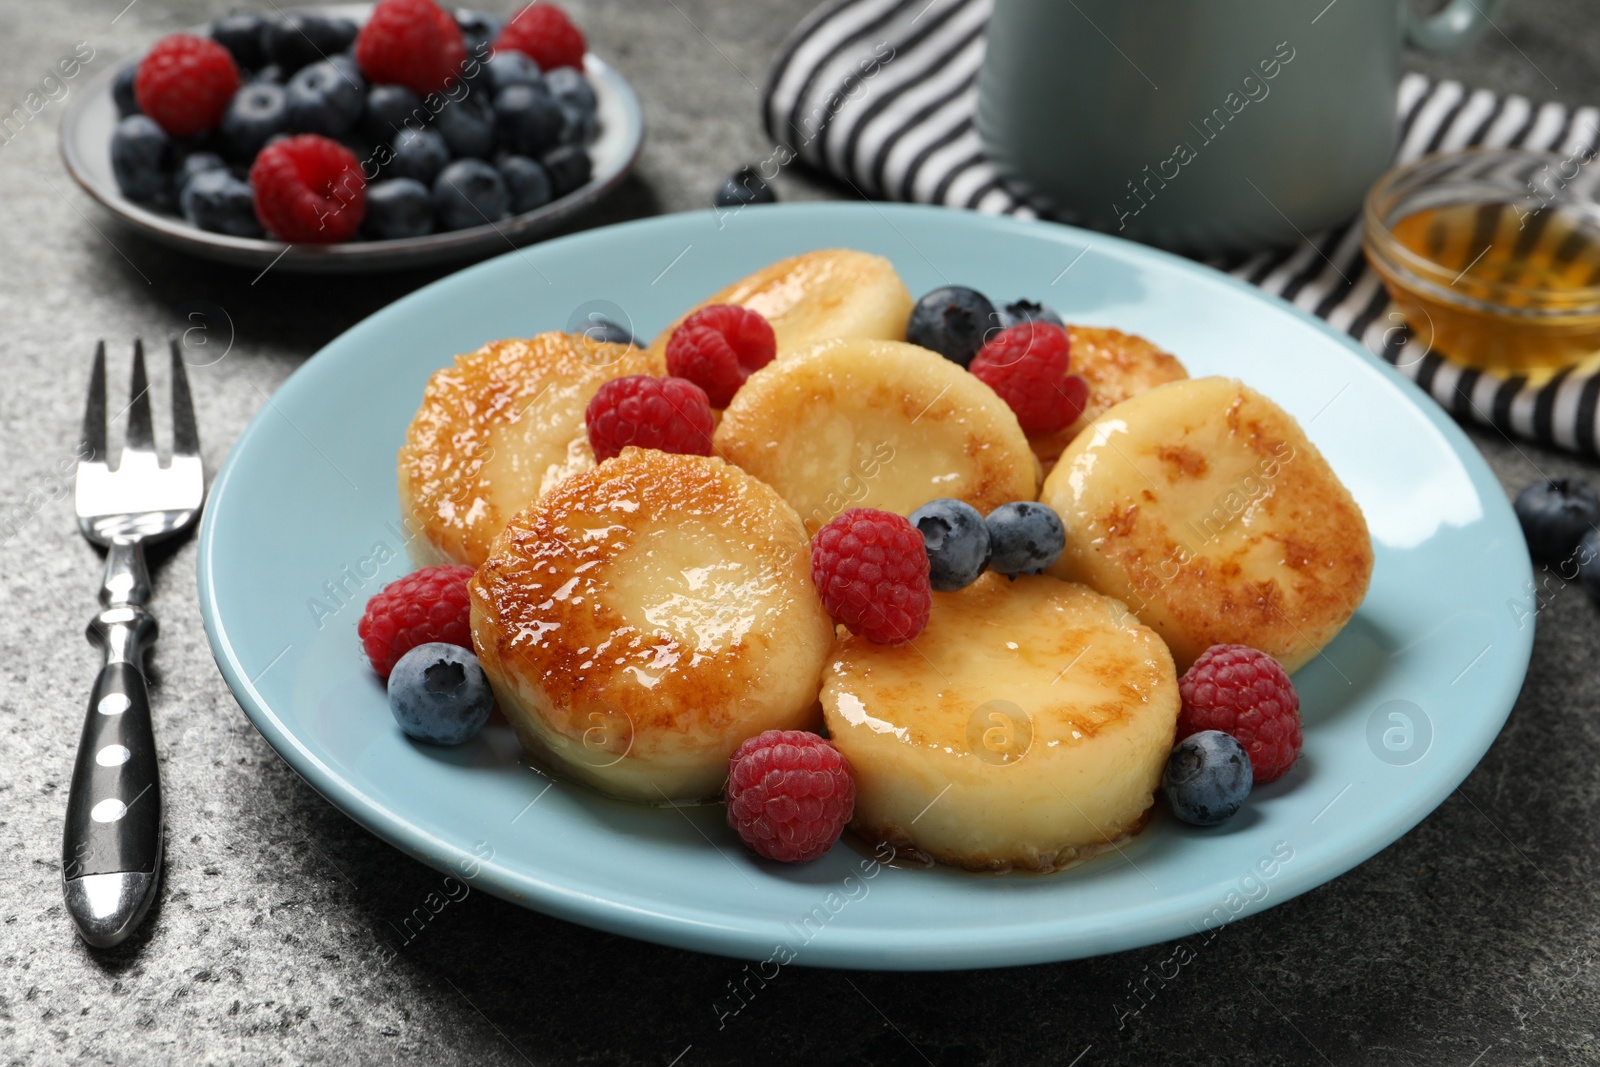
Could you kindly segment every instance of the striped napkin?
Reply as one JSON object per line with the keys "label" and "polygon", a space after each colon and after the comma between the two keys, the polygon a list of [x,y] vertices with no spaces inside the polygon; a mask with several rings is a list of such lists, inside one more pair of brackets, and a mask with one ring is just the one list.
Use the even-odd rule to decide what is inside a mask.
{"label": "striped napkin", "polygon": [[[1041,214],[1008,188],[983,153],[974,123],[977,74],[984,54],[984,31],[994,0],[829,0],[802,22],[784,44],[764,92],[764,120],[769,134],[800,160],[830,173],[866,197],[931,203],[1027,218]],[[1503,378],[1448,362],[1414,339],[1362,254],[1360,220],[1353,220],[1292,247],[1210,262],[1315,314],[1358,339],[1461,419],[1496,427],[1504,433],[1599,457],[1600,369],[1585,367],[1531,382],[1525,377]],[[1600,108],[1541,104],[1407,73],[1399,89],[1400,142],[1396,162],[1406,162],[1427,153],[1476,145],[1529,147],[1587,160],[1600,142]]]}

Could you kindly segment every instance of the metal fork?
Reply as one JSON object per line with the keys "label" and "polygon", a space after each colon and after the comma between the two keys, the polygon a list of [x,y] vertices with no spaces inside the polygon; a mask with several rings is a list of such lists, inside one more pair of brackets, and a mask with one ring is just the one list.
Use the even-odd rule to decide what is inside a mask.
{"label": "metal fork", "polygon": [[184,362],[175,339],[171,344],[173,439],[170,465],[161,467],[155,447],[142,342],[135,341],[128,423],[122,453],[115,470],[108,465],[104,341],[96,348],[75,478],[75,504],[79,529],[89,541],[107,549],[105,577],[99,596],[103,608],[88,625],[88,638],[103,648],[106,661],[93,686],[76,759],[68,801],[63,846],[63,883],[66,905],[82,938],[93,947],[111,947],[127,939],[145,915],[158,888],[163,841],[163,807],[146,680],[143,670],[145,653],[158,634],[155,617],[145,606],[152,594],[142,546],[179,533],[194,523],[204,499],[204,474]]}

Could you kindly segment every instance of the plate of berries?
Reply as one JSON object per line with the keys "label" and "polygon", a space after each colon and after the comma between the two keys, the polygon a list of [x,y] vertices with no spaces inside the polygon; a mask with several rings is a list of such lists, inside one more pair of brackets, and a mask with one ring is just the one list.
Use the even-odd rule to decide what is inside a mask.
{"label": "plate of berries", "polygon": [[1521,686],[1532,644],[1529,552],[1497,481],[1460,429],[1408,381],[1318,320],[1220,273],[1153,249],[1066,227],[906,205],[812,204],[673,216],[590,230],[474,266],[412,294],[350,329],[297,371],[246,429],[217,478],[199,538],[200,607],[217,663],[248,717],[286,761],[332,803],[406,853],[516,903],[609,931],[760,963],[913,970],[1022,965],[1199,936],[1331,880],[1398,839],[1453,791],[1495,739]]}
{"label": "plate of berries", "polygon": [[447,11],[430,0],[381,0],[379,4],[240,12],[159,40],[142,56],[106,72],[73,102],[61,126],[61,150],[68,170],[83,188],[125,222],[163,242],[225,263],[306,271],[382,271],[487,255],[521,245],[578,214],[618,185],[635,162],[643,140],[642,112],[633,90],[616,70],[589,50],[582,32],[556,4],[534,3],[505,19],[469,10]]}

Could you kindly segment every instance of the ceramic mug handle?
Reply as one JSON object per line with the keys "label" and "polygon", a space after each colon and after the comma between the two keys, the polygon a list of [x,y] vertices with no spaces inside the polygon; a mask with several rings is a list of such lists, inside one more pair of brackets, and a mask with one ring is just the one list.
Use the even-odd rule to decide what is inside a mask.
{"label": "ceramic mug handle", "polygon": [[1409,43],[1424,51],[1436,53],[1447,52],[1468,44],[1490,25],[1492,17],[1504,5],[1505,0],[1452,0],[1447,6],[1432,16],[1419,19],[1412,11],[1410,5],[1406,5],[1406,30]]}

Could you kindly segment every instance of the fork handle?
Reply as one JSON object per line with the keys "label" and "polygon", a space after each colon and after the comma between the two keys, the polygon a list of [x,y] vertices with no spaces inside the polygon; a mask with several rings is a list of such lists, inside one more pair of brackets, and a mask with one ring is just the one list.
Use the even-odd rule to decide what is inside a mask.
{"label": "fork handle", "polygon": [[[146,680],[142,668],[145,651],[158,633],[154,616],[138,602],[125,602],[125,596],[147,594],[148,587],[110,589],[113,570],[135,564],[142,573],[142,560],[108,560],[107,605],[89,625],[89,635],[105,649],[106,659],[91,692],[69,792],[63,847],[63,875],[66,904],[84,941],[99,948],[119,944],[137,927],[154,897],[159,880],[162,845],[163,803]],[[113,546],[113,556],[119,547],[137,554],[137,546]]]}

